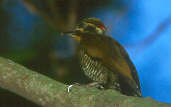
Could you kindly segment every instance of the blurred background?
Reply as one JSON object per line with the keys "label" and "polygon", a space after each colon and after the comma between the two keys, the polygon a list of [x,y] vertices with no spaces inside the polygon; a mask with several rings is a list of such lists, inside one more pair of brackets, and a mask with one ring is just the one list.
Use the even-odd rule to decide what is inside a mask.
{"label": "blurred background", "polygon": [[[60,36],[60,32],[70,30],[85,17],[96,17],[101,19],[105,24],[108,29],[106,33],[120,42],[128,52],[138,71],[141,84],[141,89],[144,97],[150,97],[161,102],[171,103],[171,72],[170,68],[171,64],[171,0],[0,0],[0,56],[10,59],[33,70],[48,76],[54,79],[62,82],[66,84],[71,84],[75,82],[84,83],[90,82],[82,73],[75,56],[75,52],[77,45],[72,38]],[[22,98],[19,96],[0,88],[0,106],[5,107],[31,107],[29,106],[36,107],[38,106],[27,100]]]}

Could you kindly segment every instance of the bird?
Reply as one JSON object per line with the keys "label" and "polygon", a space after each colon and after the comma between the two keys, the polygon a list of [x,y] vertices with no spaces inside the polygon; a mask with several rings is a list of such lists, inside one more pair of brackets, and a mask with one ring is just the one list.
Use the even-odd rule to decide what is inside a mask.
{"label": "bird", "polygon": [[76,54],[80,64],[80,66],[85,75],[89,78],[94,82],[96,82],[102,86],[106,89],[114,89],[128,96],[135,96],[142,97],[142,96],[140,88],[140,83],[137,71],[128,54],[122,45],[117,41],[105,33],[106,32],[106,28],[104,24],[101,20],[97,18],[92,17],[90,18],[86,18],[81,21],[75,28],[75,29],[71,31],[65,32],[63,33],[70,35],[78,44],[78,48]]}

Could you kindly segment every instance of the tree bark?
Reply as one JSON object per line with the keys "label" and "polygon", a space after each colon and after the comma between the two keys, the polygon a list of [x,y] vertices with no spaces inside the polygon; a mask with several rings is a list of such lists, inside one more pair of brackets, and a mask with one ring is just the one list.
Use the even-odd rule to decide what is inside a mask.
{"label": "tree bark", "polygon": [[171,105],[169,104],[162,103],[155,101],[150,98],[143,98],[127,96],[123,95],[118,92],[114,90],[99,90],[95,88],[82,86],[74,85],[69,93],[67,92],[67,88],[68,86],[41,74],[37,73],[22,66],[10,60],[3,58],[0,57],[0,87],[6,89],[19,95],[25,98],[30,100],[35,103],[44,107],[106,107],[104,106],[111,107],[170,107]]}

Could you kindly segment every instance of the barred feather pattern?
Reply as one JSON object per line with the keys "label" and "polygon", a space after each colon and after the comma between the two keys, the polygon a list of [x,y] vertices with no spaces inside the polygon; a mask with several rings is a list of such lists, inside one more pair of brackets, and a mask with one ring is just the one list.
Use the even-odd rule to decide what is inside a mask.
{"label": "barred feather pattern", "polygon": [[96,60],[87,54],[85,50],[81,49],[83,50],[80,50],[80,63],[81,67],[83,70],[85,75],[87,76],[94,81],[95,81],[101,84],[106,84],[108,81],[108,76],[107,72],[108,74],[108,69],[101,64],[103,63],[101,63],[97,60]]}

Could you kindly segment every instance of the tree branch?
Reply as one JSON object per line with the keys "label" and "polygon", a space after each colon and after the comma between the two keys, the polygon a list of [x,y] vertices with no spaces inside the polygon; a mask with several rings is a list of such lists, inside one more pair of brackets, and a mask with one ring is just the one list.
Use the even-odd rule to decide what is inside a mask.
{"label": "tree branch", "polygon": [[118,92],[114,90],[104,90],[104,91],[93,88],[74,85],[76,86],[72,87],[71,92],[67,93],[67,85],[65,85],[61,83],[49,78],[45,76],[30,70],[18,64],[17,64],[10,60],[5,59],[0,57],[0,87],[1,87],[8,90],[13,92],[42,106],[47,107],[67,107],[65,106],[72,107],[74,106],[79,107],[95,107],[93,106],[102,107],[106,106],[111,107],[143,107],[147,106],[154,107],[167,107],[171,106],[171,105],[157,102],[149,98],[144,98],[132,97],[123,95]]}
{"label": "tree branch", "polygon": [[135,46],[140,48],[141,50],[148,46],[150,45],[148,44],[150,44],[156,40],[157,40],[158,37],[171,25],[171,14],[170,16],[160,23],[158,27],[156,28],[154,32],[152,32],[149,36],[148,35],[146,39],[139,43],[138,42],[136,43],[129,44],[125,44],[125,47],[129,47],[127,48],[131,47],[135,47]]}

